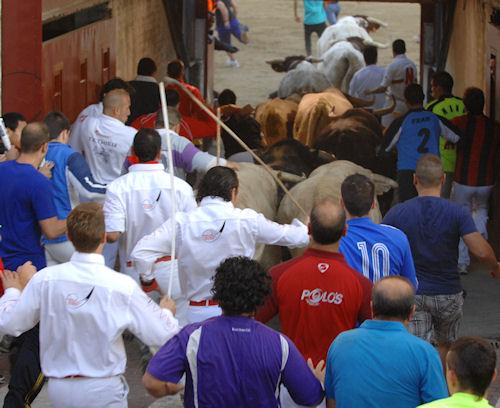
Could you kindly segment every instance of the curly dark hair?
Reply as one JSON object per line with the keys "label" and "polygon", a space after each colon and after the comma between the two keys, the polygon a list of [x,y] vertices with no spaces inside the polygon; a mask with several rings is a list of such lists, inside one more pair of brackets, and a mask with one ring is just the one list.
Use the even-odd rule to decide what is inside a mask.
{"label": "curly dark hair", "polygon": [[231,201],[231,195],[234,188],[238,189],[239,183],[236,172],[234,170],[227,167],[219,166],[215,166],[206,173],[202,179],[198,188],[197,199],[199,201],[206,197],[219,197],[226,201]]}
{"label": "curly dark hair", "polygon": [[271,280],[264,268],[257,262],[246,257],[240,256],[225,259],[218,267],[215,275],[213,279],[214,283],[212,290],[214,300],[217,300],[225,315],[238,315],[255,312],[257,308],[263,304],[265,299],[271,292]]}

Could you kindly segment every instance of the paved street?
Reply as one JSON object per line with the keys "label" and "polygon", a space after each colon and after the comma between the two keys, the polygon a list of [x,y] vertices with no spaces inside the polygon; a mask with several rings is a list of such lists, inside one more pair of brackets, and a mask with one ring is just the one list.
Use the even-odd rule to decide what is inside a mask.
{"label": "paved street", "polygon": [[[492,280],[485,271],[475,270],[463,278],[464,287],[467,292],[465,304],[464,323],[462,329],[462,335],[479,335],[494,341],[497,348],[497,354],[500,361],[500,280]],[[141,383],[142,374],[140,364],[139,350],[135,342],[127,341],[127,347],[129,359],[126,376],[130,387],[129,402],[129,408],[158,408],[163,407],[178,408],[183,406],[178,396],[155,401],[148,396]],[[491,388],[489,399],[494,406],[500,398],[500,380],[497,380]],[[31,407],[36,408],[44,408],[49,407],[45,388]],[[0,355],[0,373],[8,374],[8,360],[6,355]],[[7,390],[7,386],[1,386],[0,391],[0,398],[2,401]],[[500,363],[496,365],[500,371]],[[500,408],[500,401],[496,407]]]}

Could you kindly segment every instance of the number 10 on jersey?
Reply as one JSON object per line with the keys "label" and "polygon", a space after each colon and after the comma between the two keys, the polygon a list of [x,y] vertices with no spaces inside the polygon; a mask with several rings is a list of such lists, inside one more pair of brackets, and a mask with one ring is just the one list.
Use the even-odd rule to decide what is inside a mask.
{"label": "number 10 on jersey", "polygon": [[[387,246],[382,243],[375,243],[371,249],[371,255],[369,253],[366,241],[357,242],[357,248],[361,251],[362,259],[362,271],[363,275],[374,283],[384,277],[389,275],[390,267],[390,254]],[[370,265],[371,263],[373,274],[373,279],[370,278]],[[380,267],[382,262],[382,268]]]}

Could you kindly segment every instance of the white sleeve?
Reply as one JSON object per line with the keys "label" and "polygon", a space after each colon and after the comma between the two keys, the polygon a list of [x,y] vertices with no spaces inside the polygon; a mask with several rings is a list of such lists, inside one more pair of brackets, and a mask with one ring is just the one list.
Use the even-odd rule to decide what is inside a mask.
{"label": "white sleeve", "polygon": [[309,242],[309,238],[307,226],[297,219],[294,219],[291,224],[282,225],[265,218],[263,214],[258,214],[256,221],[257,231],[256,242],[272,245],[276,245],[292,247],[303,247],[307,246]]}
{"label": "white sleeve", "polygon": [[120,198],[111,188],[106,191],[106,196],[103,208],[105,219],[106,232],[125,232],[126,228],[126,214],[124,206]]}
{"label": "white sleeve", "polygon": [[180,328],[178,321],[169,310],[161,308],[136,285],[130,299],[129,311],[131,320],[129,330],[148,346],[160,347],[173,336],[179,332]]}
{"label": "white sleeve", "polygon": [[393,68],[391,63],[385,70],[381,85],[382,86],[387,88],[388,87],[391,85],[393,78]]}
{"label": "white sleeve", "polygon": [[457,134],[447,126],[440,120],[439,122],[440,126],[441,134],[445,139],[453,143],[457,143],[460,139],[460,136]]}
{"label": "white sleeve", "polygon": [[8,288],[0,299],[0,333],[17,337],[26,331],[34,327],[40,321],[40,282],[35,275],[28,283],[22,292],[14,288]]}

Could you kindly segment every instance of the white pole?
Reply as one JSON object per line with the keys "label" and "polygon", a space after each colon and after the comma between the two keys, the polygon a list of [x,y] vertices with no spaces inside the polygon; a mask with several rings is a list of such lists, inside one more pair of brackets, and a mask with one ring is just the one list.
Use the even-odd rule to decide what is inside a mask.
{"label": "white pole", "polygon": [[175,259],[176,253],[176,222],[175,218],[176,210],[176,201],[173,159],[173,155],[169,124],[168,112],[166,99],[165,86],[162,81],[159,85],[160,97],[161,101],[164,124],[167,137],[168,165],[168,169],[170,177],[171,189],[171,205],[172,211],[170,216],[171,224],[171,231],[172,235],[171,242],[171,268],[167,296],[171,297],[173,278],[175,271],[175,267],[176,263]]}
{"label": "white pole", "polygon": [[220,165],[221,149],[221,128],[220,124],[221,118],[221,110],[219,106],[217,109],[217,116],[218,120],[217,124],[217,128],[216,149],[216,165],[218,166]]}

